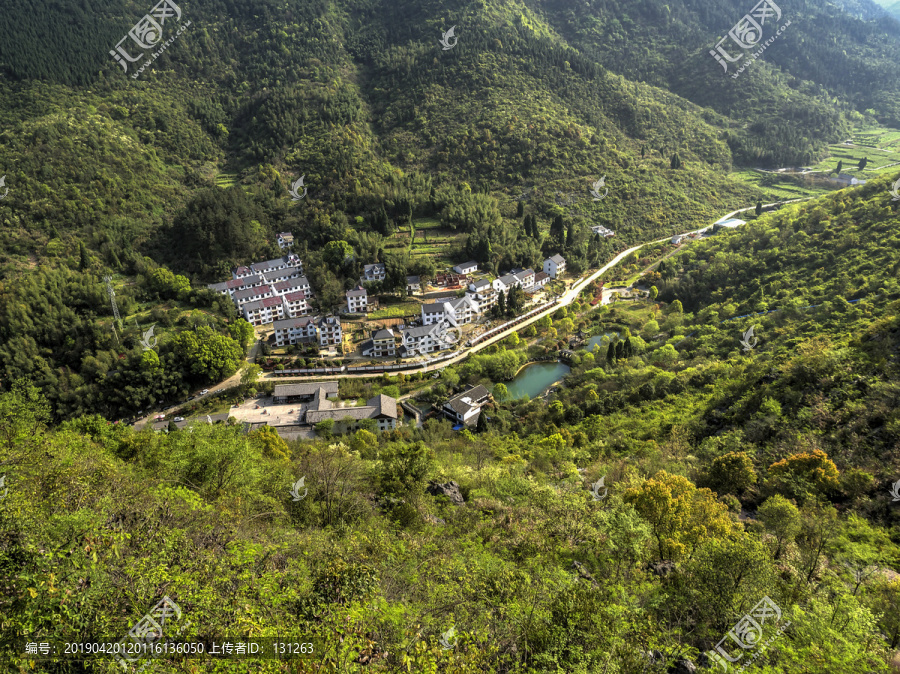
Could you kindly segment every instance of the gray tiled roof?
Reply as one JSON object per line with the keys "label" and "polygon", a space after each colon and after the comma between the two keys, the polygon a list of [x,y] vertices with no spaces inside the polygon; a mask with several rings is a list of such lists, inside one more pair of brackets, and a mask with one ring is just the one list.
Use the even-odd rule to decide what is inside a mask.
{"label": "gray tiled roof", "polygon": [[337,395],[338,391],[338,381],[326,381],[324,382],[289,384],[275,385],[273,397],[281,397],[301,395],[314,395],[319,389],[323,389],[329,395]]}
{"label": "gray tiled roof", "polygon": [[404,330],[404,341],[411,339],[417,339],[427,335],[435,333],[440,330],[440,323],[433,323],[428,325],[411,328]]}
{"label": "gray tiled roof", "polygon": [[560,255],[556,254],[552,256],[549,259],[556,263],[557,265],[565,263],[565,259]]}

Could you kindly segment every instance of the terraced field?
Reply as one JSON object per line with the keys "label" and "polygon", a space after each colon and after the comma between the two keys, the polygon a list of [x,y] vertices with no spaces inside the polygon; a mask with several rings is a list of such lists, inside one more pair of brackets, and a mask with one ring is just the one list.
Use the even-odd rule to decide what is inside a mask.
{"label": "terraced field", "polygon": [[[823,186],[807,184],[798,177],[794,178],[768,173],[764,173],[751,169],[744,169],[732,172],[731,176],[736,179],[753,185],[765,191],[764,203],[770,203],[775,201],[793,199],[821,194],[832,190]],[[793,180],[800,180],[799,184]],[[837,164],[835,160],[832,164]]]}
{"label": "terraced field", "polygon": [[387,252],[396,253],[402,253],[409,252],[411,259],[427,256],[433,258],[438,270],[459,263],[458,253],[465,244],[465,234],[459,231],[441,228],[440,222],[433,218],[414,219],[415,231],[415,241],[410,245],[409,229],[405,228],[398,231],[387,241],[385,247]]}

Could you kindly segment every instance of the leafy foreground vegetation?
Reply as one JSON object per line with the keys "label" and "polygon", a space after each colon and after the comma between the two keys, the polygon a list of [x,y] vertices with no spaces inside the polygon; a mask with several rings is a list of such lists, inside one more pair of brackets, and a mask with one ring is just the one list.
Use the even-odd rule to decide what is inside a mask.
{"label": "leafy foreground vegetation", "polygon": [[[766,215],[746,227],[688,247],[650,277],[662,289],[656,302],[556,316],[526,334],[530,357],[570,332],[617,333],[606,350],[577,351],[571,375],[548,400],[499,401],[477,432],[454,433],[447,422],[428,420],[422,428],[286,443],[274,434],[212,424],[159,436],[114,425],[90,415],[48,429],[46,404],[25,383],[0,396],[0,457],[10,490],[0,506],[0,633],[73,638],[123,634],[164,594],[176,600],[191,621],[184,637],[211,640],[229,635],[297,635],[320,643],[321,656],[291,665],[290,671],[533,672],[663,672],[685,657],[696,663],[765,595],[778,604],[791,627],[760,651],[747,673],[889,672],[889,656],[900,644],[900,530],[888,488],[900,473],[900,371],[900,290],[896,281],[898,214],[880,181]],[[515,339],[472,362],[443,370],[442,391],[512,371],[525,359],[526,344]],[[150,672],[248,671],[248,662],[156,661]],[[745,354],[737,342],[752,319],[726,320],[744,312],[780,309],[753,319],[761,340]],[[429,482],[458,481],[464,505],[427,492]],[[38,665],[37,671],[115,671],[113,662],[93,661],[82,666]],[[303,475],[310,494],[295,503],[287,491]],[[602,476],[610,492],[600,501],[585,487]],[[284,671],[275,661],[255,661],[253,671]],[[438,640],[453,626],[456,637],[448,650]],[[11,671],[35,671],[13,657]]]}

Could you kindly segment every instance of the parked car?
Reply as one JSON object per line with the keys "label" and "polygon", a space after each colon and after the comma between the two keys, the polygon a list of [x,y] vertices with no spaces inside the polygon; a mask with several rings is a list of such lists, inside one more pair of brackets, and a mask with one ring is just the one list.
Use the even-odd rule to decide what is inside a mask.
{"label": "parked car", "polygon": [[175,417],[173,421],[176,422],[182,422],[185,420],[184,418],[179,416],[180,417]]}
{"label": "parked car", "polygon": [[209,390],[207,389],[205,389],[200,392],[200,395],[205,395],[209,393]]}

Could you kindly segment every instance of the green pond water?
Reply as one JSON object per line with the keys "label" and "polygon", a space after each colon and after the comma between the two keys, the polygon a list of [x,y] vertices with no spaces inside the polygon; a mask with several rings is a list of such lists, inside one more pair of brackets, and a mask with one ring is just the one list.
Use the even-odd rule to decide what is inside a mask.
{"label": "green pond water", "polygon": [[528,365],[520,371],[513,381],[506,383],[510,398],[515,399],[527,396],[533,398],[541,394],[554,384],[562,380],[565,375],[569,373],[571,368],[563,363],[553,362],[542,362]]}
{"label": "green pond water", "polygon": [[600,344],[605,337],[609,337],[611,338],[618,335],[618,333],[612,332],[601,334],[590,337],[586,342],[585,347],[588,351],[592,351],[595,344]]}

